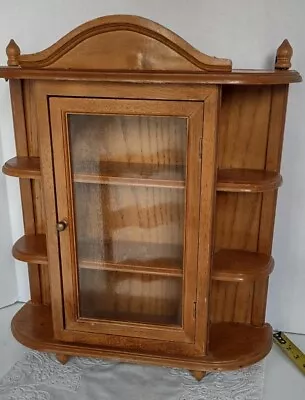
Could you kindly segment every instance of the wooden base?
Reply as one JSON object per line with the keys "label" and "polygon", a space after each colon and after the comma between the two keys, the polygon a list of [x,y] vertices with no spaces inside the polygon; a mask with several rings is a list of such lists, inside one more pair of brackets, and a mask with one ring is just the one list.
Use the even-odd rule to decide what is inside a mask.
{"label": "wooden base", "polygon": [[247,366],[259,361],[268,354],[272,346],[272,331],[271,326],[267,324],[261,327],[256,327],[244,324],[222,323],[211,325],[209,354],[205,356],[191,356],[160,354],[155,354],[144,352],[137,352],[130,350],[75,343],[62,342],[54,338],[53,333],[51,308],[47,306],[37,305],[28,302],[14,317],[12,323],[12,331],[15,338],[24,345],[34,349],[58,354],[59,360],[67,361],[68,355],[77,356],[112,358],[119,359],[126,362],[175,367],[191,370],[196,379],[202,379],[203,371],[224,370],[232,370]]}
{"label": "wooden base", "polygon": [[190,370],[190,372],[194,377],[197,381],[201,381],[201,379],[203,379],[206,375],[206,371],[202,371]]}
{"label": "wooden base", "polygon": [[56,359],[62,364],[66,364],[70,357],[69,355],[58,353],[60,354],[56,354]]}

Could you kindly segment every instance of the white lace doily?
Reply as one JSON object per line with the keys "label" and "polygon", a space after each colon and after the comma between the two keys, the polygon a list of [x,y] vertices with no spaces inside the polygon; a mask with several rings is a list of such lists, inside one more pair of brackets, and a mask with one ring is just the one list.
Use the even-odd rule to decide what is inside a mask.
{"label": "white lace doily", "polygon": [[66,365],[60,364],[53,355],[31,351],[26,353],[24,359],[16,363],[12,369],[0,381],[0,400],[123,400],[251,400],[262,400],[263,395],[264,365],[263,361],[251,367],[232,372],[208,374],[201,382],[197,382],[188,372],[183,370],[127,364],[87,358],[71,358]]}

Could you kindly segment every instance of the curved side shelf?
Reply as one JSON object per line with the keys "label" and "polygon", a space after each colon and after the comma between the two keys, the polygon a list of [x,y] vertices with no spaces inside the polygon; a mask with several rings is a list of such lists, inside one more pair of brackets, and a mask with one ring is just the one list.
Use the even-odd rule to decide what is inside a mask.
{"label": "curved side shelf", "polygon": [[6,162],[2,168],[2,172],[6,175],[14,177],[34,179],[40,179],[41,175],[40,168],[40,159],[37,157],[14,157]]}
{"label": "curved side shelf", "polygon": [[[238,250],[223,249],[214,254],[214,258],[212,272],[212,279],[215,280],[236,282],[240,282],[248,280],[254,280],[269,276],[273,270],[274,266],[274,261],[272,257],[267,255],[253,252]],[[40,264],[47,264],[47,253],[46,238],[44,234],[38,235],[26,235],[22,237],[14,244],[12,252],[14,258],[24,262]],[[160,273],[155,268],[151,268],[153,273]],[[146,273],[145,269],[140,267],[141,272]],[[123,268],[115,266],[115,270]]]}
{"label": "curved side shelf", "polygon": [[281,175],[276,172],[260,170],[244,169],[220,169],[218,172],[217,187],[217,191],[234,192],[250,192],[254,193],[261,192],[278,189],[282,183],[282,179]]}
{"label": "curved side shelf", "polygon": [[38,350],[60,354],[92,357],[115,358],[131,362],[139,362],[145,364],[165,365],[175,367],[198,370],[230,370],[250,365],[264,358],[272,348],[272,327],[267,324],[261,327],[256,327],[244,324],[228,323],[222,323],[212,324],[210,331],[210,340],[209,355],[199,357],[191,356],[187,357],[178,355],[172,356],[162,354],[162,359],[159,355],[146,352],[135,352],[129,349],[110,348],[87,344],[62,342],[54,338],[51,311],[51,307],[27,303],[14,317],[12,323],[12,331],[15,338],[25,346]]}
{"label": "curved side shelf", "polygon": [[40,264],[47,264],[47,257],[46,237],[42,234],[38,235],[26,235],[20,238],[14,245],[12,251],[13,257],[18,260],[29,263]]}
{"label": "curved side shelf", "polygon": [[274,261],[272,257],[264,254],[240,250],[221,250],[214,254],[214,261],[212,271],[212,279],[215,280],[236,282],[240,282],[248,280],[254,280],[269,276],[273,270],[274,266]]}

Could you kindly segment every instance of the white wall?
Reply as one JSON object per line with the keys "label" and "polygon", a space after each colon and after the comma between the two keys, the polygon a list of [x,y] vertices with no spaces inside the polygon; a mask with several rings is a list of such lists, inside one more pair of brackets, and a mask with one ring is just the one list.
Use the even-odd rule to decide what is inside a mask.
{"label": "white wall", "polygon": [[[11,226],[8,211],[8,203],[6,183],[3,175],[0,175],[0,308],[13,303],[17,300],[18,295],[16,281],[16,273],[14,263],[11,254]],[[1,143],[0,139],[0,165],[2,165],[3,161]],[[1,136],[1,130],[0,132],[0,138]]]}
{"label": "white wall", "polygon": [[[11,2],[0,0],[1,10],[0,26],[0,61],[3,65],[6,61],[4,48],[12,36],[24,52],[36,52],[49,45],[73,28],[87,20],[103,15],[121,13],[141,15],[156,21],[175,31],[200,50],[211,55],[231,58],[235,68],[262,68],[271,66],[276,48],[286,36],[294,47],[293,67],[305,75],[305,55],[304,48],[305,26],[304,20],[305,10],[305,0],[258,0],[254,1],[238,0],[190,0],[113,0],[109,1],[93,0],[52,0],[15,0]],[[276,269],[271,279],[268,317],[276,328],[305,333],[304,303],[303,294],[305,279],[304,263],[305,259],[305,183],[302,177],[305,166],[305,136],[303,132],[304,118],[305,92],[304,85],[297,84],[291,87],[283,161],[284,187],[280,190],[274,248],[274,255],[276,259]],[[3,151],[7,159],[14,155],[14,149],[7,86],[3,83],[0,87],[1,124],[4,133]],[[22,228],[16,182],[11,179],[7,182],[10,201],[10,214],[14,239],[20,234]],[[26,298],[27,288],[23,266],[17,265],[20,295]]]}

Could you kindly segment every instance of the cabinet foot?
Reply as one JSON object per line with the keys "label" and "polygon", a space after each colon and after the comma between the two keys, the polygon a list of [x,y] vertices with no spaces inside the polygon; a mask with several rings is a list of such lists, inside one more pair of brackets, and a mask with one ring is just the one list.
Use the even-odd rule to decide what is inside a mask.
{"label": "cabinet foot", "polygon": [[199,381],[206,376],[206,371],[191,370],[189,371],[197,381]]}
{"label": "cabinet foot", "polygon": [[56,359],[62,364],[66,364],[70,357],[71,356],[69,356],[65,354],[56,354]]}

